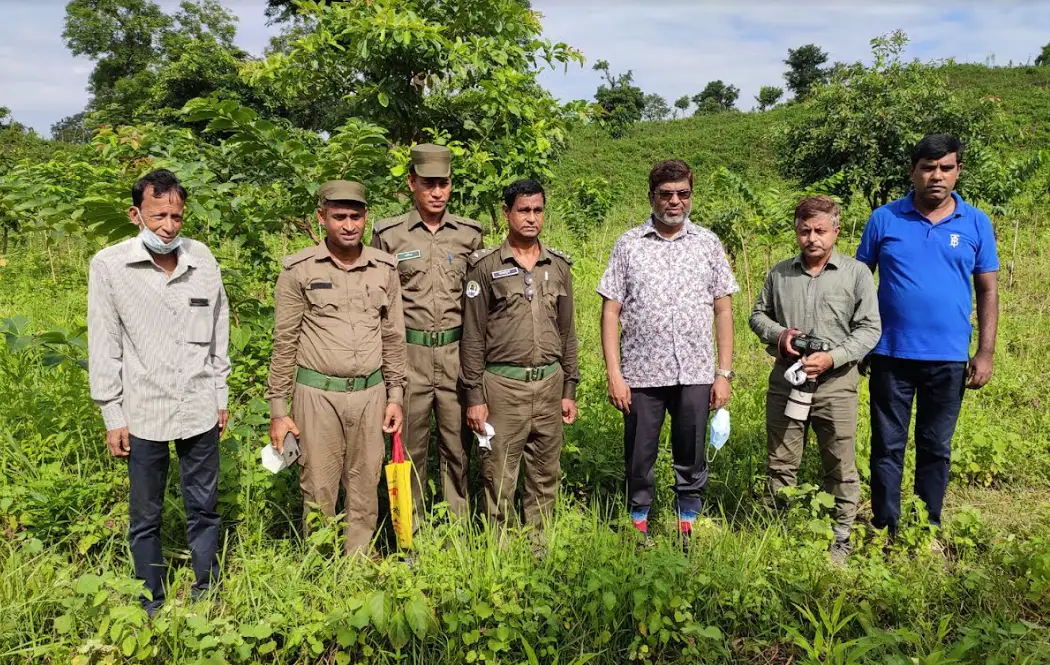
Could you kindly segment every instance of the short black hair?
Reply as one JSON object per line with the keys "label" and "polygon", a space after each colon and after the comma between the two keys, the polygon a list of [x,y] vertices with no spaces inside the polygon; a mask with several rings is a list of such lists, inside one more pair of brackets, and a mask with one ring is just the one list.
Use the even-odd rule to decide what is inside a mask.
{"label": "short black hair", "polygon": [[947,154],[956,153],[958,162],[962,161],[963,144],[958,138],[945,134],[927,134],[913,149],[911,157],[911,164],[914,168],[921,159],[939,160]]}
{"label": "short black hair", "polygon": [[138,179],[132,187],[133,206],[141,208],[144,195],[147,187],[152,187],[153,197],[158,198],[168,194],[172,191],[176,192],[182,202],[185,203],[188,197],[186,189],[182,186],[174,173],[166,169],[159,169],[150,172]]}
{"label": "short black hair", "polygon": [[531,179],[520,179],[513,182],[504,189],[503,196],[503,200],[505,205],[508,209],[513,207],[518,197],[539,194],[542,196],[545,204],[545,192],[543,187],[537,180]]}

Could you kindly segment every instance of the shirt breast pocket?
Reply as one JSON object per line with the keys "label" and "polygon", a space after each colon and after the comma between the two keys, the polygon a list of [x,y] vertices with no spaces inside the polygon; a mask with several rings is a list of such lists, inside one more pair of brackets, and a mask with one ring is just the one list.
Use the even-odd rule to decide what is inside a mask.
{"label": "shirt breast pocket", "polygon": [[338,295],[331,282],[315,282],[308,285],[306,289],[305,294],[311,313],[323,316],[333,315],[339,310]]}
{"label": "shirt breast pocket", "polygon": [[498,279],[492,282],[491,286],[494,303],[493,316],[499,317],[514,310],[525,299],[524,286],[519,276]]}
{"label": "shirt breast pocket", "polygon": [[213,298],[199,297],[190,297],[189,302],[189,313],[186,332],[186,342],[197,344],[209,344],[212,340],[214,332],[214,308],[215,304]]}
{"label": "shirt breast pocket", "polygon": [[831,318],[838,322],[847,330],[849,330],[849,324],[853,317],[855,309],[855,302],[853,297],[849,294],[833,292],[823,295],[823,303],[825,310],[824,316]]}
{"label": "shirt breast pocket", "polygon": [[421,250],[412,250],[396,254],[397,268],[402,289],[410,291],[420,290],[423,286],[428,262],[426,254]]}

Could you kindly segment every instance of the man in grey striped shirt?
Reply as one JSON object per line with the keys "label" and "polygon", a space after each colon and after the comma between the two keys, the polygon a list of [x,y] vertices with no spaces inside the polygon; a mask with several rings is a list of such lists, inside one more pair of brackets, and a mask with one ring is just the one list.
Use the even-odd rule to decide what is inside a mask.
{"label": "man in grey striped shirt", "polygon": [[169,458],[169,442],[174,440],[179,459],[181,488],[187,516],[187,536],[196,580],[192,597],[199,597],[219,581],[217,556],[220,522],[217,510],[219,456],[218,439],[228,420],[226,380],[231,370],[227,354],[229,331],[228,306],[217,261],[203,244],[180,236],[187,193],[170,170],[152,171],[134,184],[129,219],[141,229],[138,236],[101,250],[91,261],[88,296],[89,369],[91,396],[102,411],[110,455],[128,460],[130,486],[129,541],[137,577],[146,583],[142,603],[151,617],[163,603],[165,571],[161,552],[160,531]]}

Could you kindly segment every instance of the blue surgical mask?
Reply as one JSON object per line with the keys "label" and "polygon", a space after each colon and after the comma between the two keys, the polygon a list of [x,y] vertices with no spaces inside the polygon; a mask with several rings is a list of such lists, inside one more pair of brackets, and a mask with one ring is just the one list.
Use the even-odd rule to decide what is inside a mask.
{"label": "blue surgical mask", "polygon": [[140,232],[139,237],[146,248],[155,253],[165,255],[174,251],[180,247],[182,243],[182,239],[181,235],[177,236],[169,243],[165,243],[152,231],[146,225],[140,210],[136,209],[139,218],[140,226]]}
{"label": "blue surgical mask", "polygon": [[730,421],[729,412],[723,408],[719,408],[713,415],[710,422],[708,440],[715,450],[715,455],[710,457],[708,461],[712,461],[720,449],[724,446],[728,439],[730,434]]}

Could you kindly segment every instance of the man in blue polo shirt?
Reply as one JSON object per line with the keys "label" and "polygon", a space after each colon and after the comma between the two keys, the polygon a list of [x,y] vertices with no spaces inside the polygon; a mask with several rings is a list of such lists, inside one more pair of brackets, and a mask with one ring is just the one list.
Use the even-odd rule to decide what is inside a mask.
{"label": "man in blue polo shirt", "polygon": [[[901,483],[913,400],[917,402],[915,433],[916,446],[915,493],[925,502],[930,524],[939,525],[950,465],[951,443],[965,388],[979,389],[991,379],[998,317],[997,274],[999,267],[993,228],[987,215],[962,200],[953,190],[960,175],[962,146],[957,138],[936,133],[925,137],[913,150],[911,173],[913,192],[874,211],[865,228],[856,257],[878,273],[882,338],[870,357],[870,399],[872,438],[870,463],[873,525],[895,534],[900,516]],[[975,356],[970,357],[972,292],[977,291],[978,346]]]}

